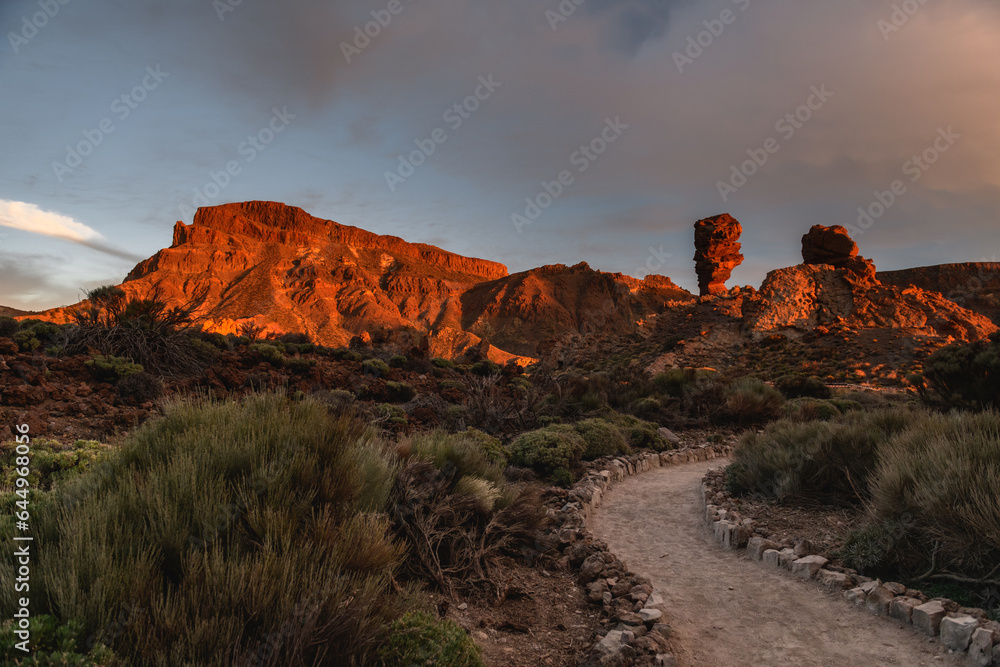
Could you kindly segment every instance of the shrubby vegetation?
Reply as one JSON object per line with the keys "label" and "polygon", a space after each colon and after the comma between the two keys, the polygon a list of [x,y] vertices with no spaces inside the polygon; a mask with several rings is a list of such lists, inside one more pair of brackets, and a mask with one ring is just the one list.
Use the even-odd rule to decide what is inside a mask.
{"label": "shrubby vegetation", "polygon": [[415,611],[407,614],[393,624],[389,638],[378,652],[379,662],[386,667],[395,667],[405,665],[433,665],[441,667],[486,667],[477,648],[469,636],[460,626],[449,620],[439,621],[426,612]]}
{"label": "shrubby vegetation", "polygon": [[[32,469],[38,494],[33,497],[33,526],[37,547],[32,583],[33,613],[50,628],[32,635],[37,658],[64,664],[103,664],[113,656],[132,665],[157,663],[302,665],[332,660],[352,664],[422,655],[437,641],[440,659],[456,665],[480,665],[472,644],[450,625],[403,613],[420,606],[414,587],[404,581],[407,573],[420,572],[429,543],[442,569],[430,580],[444,588],[484,589],[495,564],[516,552],[539,519],[536,499],[503,481],[503,464],[488,457],[495,444],[483,434],[432,434],[413,440],[413,453],[401,457],[390,443],[340,406],[332,411],[320,402],[267,394],[223,404],[200,399],[168,403],[163,418],[143,425],[115,452],[87,442],[68,450],[36,440]],[[6,581],[12,577],[11,543],[4,543],[0,571]],[[9,621],[0,633],[0,647],[6,660],[11,656]],[[1,593],[4,608],[14,608],[10,586]],[[385,644],[394,623],[406,632]],[[7,472],[10,453],[5,445],[1,455]],[[122,609],[135,610],[126,623],[121,620]]]}
{"label": "shrubby vegetation", "polygon": [[867,524],[850,536],[841,553],[848,564],[864,571],[901,573],[926,580],[969,582],[996,576],[1000,555],[1000,447],[1000,414],[995,412],[938,414],[896,407],[868,412],[855,411],[832,420],[801,423],[782,421],[769,425],[762,433],[748,432],[743,436],[727,474],[728,487],[737,495],[755,493],[779,499],[813,496],[836,502],[850,502],[866,507]]}
{"label": "shrubby vegetation", "polygon": [[922,375],[917,375],[913,379],[925,401],[931,404],[951,407],[981,409],[1000,409],[1000,332],[994,332],[988,339],[968,344],[957,344],[940,349],[928,358]]}

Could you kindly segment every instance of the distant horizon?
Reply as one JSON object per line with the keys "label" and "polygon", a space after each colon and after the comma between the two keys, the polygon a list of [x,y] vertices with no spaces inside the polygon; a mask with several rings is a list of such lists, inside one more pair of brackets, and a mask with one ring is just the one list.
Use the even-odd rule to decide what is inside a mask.
{"label": "distant horizon", "polygon": [[254,200],[281,201],[321,218],[505,264],[513,274],[543,265],[588,263],[594,269],[641,278],[656,273],[695,293],[693,223],[727,211],[743,224],[743,262],[727,284],[759,286],[768,271],[800,263],[800,240],[813,224],[853,226],[860,252],[883,271],[1000,259],[1000,129],[990,111],[1000,104],[1000,7],[991,0],[902,5],[896,0],[800,3],[747,0],[589,0],[578,4],[521,0],[486,6],[435,1],[320,6],[304,0],[265,4],[179,0],[166,8],[153,0],[47,3],[13,0],[0,6],[0,87],[8,92],[0,129],[6,158],[0,166],[0,305],[34,311],[74,304],[82,290],[121,281],[138,262],[167,246],[176,220],[189,224],[197,206]]}

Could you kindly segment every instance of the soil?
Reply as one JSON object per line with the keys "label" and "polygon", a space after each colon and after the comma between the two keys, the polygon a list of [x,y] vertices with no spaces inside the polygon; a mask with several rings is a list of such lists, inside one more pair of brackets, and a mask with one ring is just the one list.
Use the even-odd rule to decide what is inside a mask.
{"label": "soil", "polygon": [[831,665],[963,665],[964,656],[951,655],[936,641],[885,618],[876,617],[854,608],[840,596],[785,573],[774,571],[718,546],[705,526],[699,483],[709,468],[720,465],[719,460],[653,470],[613,489],[588,526],[596,537],[603,538],[631,570],[650,578],[672,610],[668,619],[680,647],[676,655],[679,667],[722,667],[750,665],[794,665],[802,667],[827,667]]}
{"label": "soil", "polygon": [[[496,606],[468,599],[466,609],[459,609],[463,600],[449,600],[444,617],[455,621],[469,632],[481,650],[486,663],[494,667],[536,667],[540,666],[567,667],[578,665],[585,656],[600,625],[600,611],[587,603],[582,589],[571,574],[527,567],[518,567],[508,573],[511,588],[506,600]],[[444,599],[439,595],[432,595],[441,613]]]}
{"label": "soil", "polygon": [[864,523],[864,512],[858,507],[844,506],[840,507],[823,504],[808,505],[784,503],[754,498],[738,498],[734,504],[741,515],[754,518],[760,528],[766,529],[774,541],[781,542],[786,540],[792,543],[801,538],[808,540],[813,548],[812,552],[827,558],[835,565],[844,565],[837,559],[837,551],[843,544],[849,534]]}

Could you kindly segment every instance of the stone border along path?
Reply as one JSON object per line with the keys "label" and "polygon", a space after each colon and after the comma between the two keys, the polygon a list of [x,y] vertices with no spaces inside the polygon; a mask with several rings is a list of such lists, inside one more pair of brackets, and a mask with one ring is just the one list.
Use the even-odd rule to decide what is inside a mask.
{"label": "stone border along path", "polygon": [[1000,623],[990,621],[983,609],[965,608],[946,598],[930,599],[922,592],[894,582],[885,583],[858,574],[856,570],[830,566],[825,557],[808,553],[813,546],[805,540],[780,544],[769,539],[771,535],[751,518],[743,518],[736,509],[733,497],[726,491],[723,469],[708,472],[701,484],[702,502],[705,508],[705,522],[711,528],[717,542],[731,550],[746,548],[747,557],[773,567],[782,568],[803,579],[815,581],[833,591],[842,591],[847,600],[879,616],[889,616],[904,625],[910,625],[930,637],[939,637],[941,643],[951,652],[968,652],[971,664],[981,667],[1000,666]]}
{"label": "stone border along path", "polygon": [[[631,476],[661,467],[713,459],[731,454],[731,448],[723,444],[603,459],[587,464],[589,469],[571,490],[551,488],[543,492],[542,500],[551,523],[538,545],[539,551],[549,555],[555,552],[556,568],[577,571],[579,583],[585,587],[588,600],[603,610],[607,620],[604,631],[590,651],[586,665],[656,665],[671,666],[677,664],[667,639],[671,634],[671,627],[661,621],[669,610],[661,593],[654,589],[650,579],[630,572],[604,541],[595,539],[587,529],[587,521],[606,493],[615,485]],[[680,442],[673,434],[668,434],[672,441]]]}
{"label": "stone border along path", "polygon": [[[590,601],[602,605],[609,616],[606,632],[592,650],[589,664],[649,664],[716,667],[755,665],[790,665],[809,667],[852,665],[969,665],[969,657],[948,652],[935,637],[926,638],[888,618],[870,618],[803,577],[783,574],[718,547],[704,524],[709,511],[702,497],[702,478],[712,465],[708,459],[731,453],[731,448],[714,446],[705,449],[617,458],[598,471],[590,471],[566,496],[565,506],[550,510],[557,526],[551,531],[564,555],[559,564],[578,569]],[[655,652],[643,638],[674,635],[681,647],[677,655]],[[650,469],[654,472],[629,483],[628,492],[612,492],[599,515],[592,515],[614,483]],[[961,642],[970,625],[963,619],[955,620],[954,640]],[[985,655],[985,635],[973,629],[970,640]],[[798,572],[819,572],[814,559],[799,564]],[[719,528],[721,536],[732,544],[740,531]],[[879,583],[865,591],[865,605],[871,591],[892,591]],[[618,558],[623,558],[646,576],[633,575]],[[639,584],[627,591],[622,581]]]}

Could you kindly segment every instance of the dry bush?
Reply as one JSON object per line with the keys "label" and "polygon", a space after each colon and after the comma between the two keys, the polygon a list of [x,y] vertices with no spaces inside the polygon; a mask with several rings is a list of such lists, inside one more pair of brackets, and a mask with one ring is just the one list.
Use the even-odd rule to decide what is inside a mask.
{"label": "dry bush", "polygon": [[538,492],[533,486],[518,490],[503,489],[482,478],[456,475],[454,467],[442,471],[429,461],[414,457],[397,476],[394,515],[396,529],[410,546],[410,557],[405,561],[411,575],[433,581],[447,596],[456,593],[485,595],[502,600],[506,594],[506,583],[501,573],[505,562],[524,553],[535,541],[535,534],[544,522]]}

